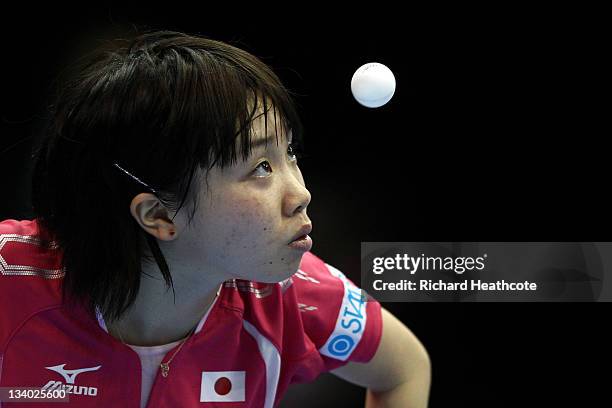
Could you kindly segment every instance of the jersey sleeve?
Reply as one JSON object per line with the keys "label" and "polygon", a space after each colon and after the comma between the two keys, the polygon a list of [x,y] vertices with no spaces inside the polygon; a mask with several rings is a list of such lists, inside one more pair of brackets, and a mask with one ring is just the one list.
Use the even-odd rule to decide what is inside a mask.
{"label": "jersey sleeve", "polygon": [[322,373],[344,365],[350,361],[364,363],[370,361],[376,353],[382,334],[382,322],[381,305],[335,267],[326,263],[311,253],[305,253],[299,271],[292,276],[293,285],[305,336],[314,346],[316,353],[314,357],[320,360],[313,367],[318,366]]}

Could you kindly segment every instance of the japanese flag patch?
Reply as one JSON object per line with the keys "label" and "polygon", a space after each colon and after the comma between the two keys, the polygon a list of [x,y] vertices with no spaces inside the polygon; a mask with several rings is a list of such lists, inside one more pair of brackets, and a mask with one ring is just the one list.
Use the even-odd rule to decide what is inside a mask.
{"label": "japanese flag patch", "polygon": [[245,371],[202,371],[200,402],[245,402]]}

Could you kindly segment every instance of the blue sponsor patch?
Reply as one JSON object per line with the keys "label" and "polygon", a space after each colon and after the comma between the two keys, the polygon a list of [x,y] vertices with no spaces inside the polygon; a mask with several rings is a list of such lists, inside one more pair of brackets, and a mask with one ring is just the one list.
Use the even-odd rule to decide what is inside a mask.
{"label": "blue sponsor patch", "polygon": [[362,295],[362,291],[348,280],[342,272],[330,265],[326,264],[328,269],[331,274],[341,280],[344,286],[344,294],[334,330],[326,342],[318,351],[322,354],[339,360],[346,361],[359,343],[366,326],[366,298]]}

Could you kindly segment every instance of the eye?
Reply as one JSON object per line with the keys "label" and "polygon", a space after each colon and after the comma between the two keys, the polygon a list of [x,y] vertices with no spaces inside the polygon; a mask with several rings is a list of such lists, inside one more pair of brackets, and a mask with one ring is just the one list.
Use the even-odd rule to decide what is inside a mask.
{"label": "eye", "polygon": [[[267,174],[272,173],[272,169],[270,164],[268,161],[264,161],[257,165],[257,166],[253,172],[254,175],[258,177],[265,177]],[[264,173],[261,172],[260,169],[264,169]]]}
{"label": "eye", "polygon": [[303,157],[300,150],[299,145],[298,145],[294,143],[290,143],[288,147],[287,153],[290,157],[292,161],[296,161],[299,158]]}
{"label": "eye", "polygon": [[289,144],[288,148],[287,153],[290,157],[292,161],[297,160],[297,157],[294,151],[293,145],[291,144]]}
{"label": "eye", "polygon": [[[271,165],[269,161],[263,161],[258,164],[253,172],[256,177],[264,177],[273,172]],[[289,157],[291,162],[297,162],[298,158],[302,157],[299,150],[299,147],[292,143],[290,143],[287,150],[287,154]]]}

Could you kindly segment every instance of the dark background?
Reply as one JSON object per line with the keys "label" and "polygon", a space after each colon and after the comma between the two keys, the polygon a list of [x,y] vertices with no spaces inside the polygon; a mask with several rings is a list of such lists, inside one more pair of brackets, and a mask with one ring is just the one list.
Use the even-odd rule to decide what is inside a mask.
{"label": "dark background", "polygon": [[[354,7],[334,15],[324,8],[286,10],[264,5],[221,11],[200,7],[133,8],[102,6],[89,9],[29,7],[6,9],[2,29],[2,98],[0,146],[0,172],[5,176],[0,195],[0,218],[29,219],[30,137],[38,131],[47,93],[59,71],[101,39],[119,35],[132,27],[178,30],[222,40],[248,50],[268,63],[294,93],[306,128],[306,152],[310,155],[299,162],[313,198],[308,212],[313,222],[313,252],[359,283],[360,241],[610,241],[608,148],[609,126],[604,130],[604,62],[609,46],[602,47],[603,27],[596,20],[597,10],[445,8],[439,5],[426,10],[381,4]],[[606,304],[570,303],[383,303],[384,307],[398,316],[424,342],[434,363],[430,407],[571,406],[598,406],[604,378],[609,378],[610,337],[607,330],[610,307]],[[326,373],[313,384],[295,386],[286,396],[282,407],[362,406],[366,391]],[[398,87],[392,100],[380,109],[366,109],[353,100],[349,83],[356,68],[368,62],[382,62],[394,72]]]}

